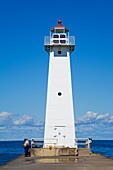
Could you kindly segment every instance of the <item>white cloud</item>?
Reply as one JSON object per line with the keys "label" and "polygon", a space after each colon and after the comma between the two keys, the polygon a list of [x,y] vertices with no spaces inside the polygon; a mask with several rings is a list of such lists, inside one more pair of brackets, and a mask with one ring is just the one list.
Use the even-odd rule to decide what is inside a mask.
{"label": "white cloud", "polygon": [[34,125],[34,118],[33,120],[32,116],[27,115],[29,116],[25,115],[24,116],[17,120],[13,121],[13,124],[18,126],[19,125],[30,125],[28,126]]}
{"label": "white cloud", "polygon": [[79,124],[90,124],[94,123],[98,114],[99,113],[88,111],[84,116],[76,120],[76,123]]}
{"label": "white cloud", "polygon": [[33,137],[34,138],[43,137],[44,126],[44,122],[42,121],[40,121],[40,122],[36,120],[36,118],[29,115],[27,115],[21,116],[21,114],[18,118],[18,115],[7,112],[1,112],[0,115],[0,140],[3,139],[7,140],[10,139],[24,139],[25,137],[29,138],[29,139]]}
{"label": "white cloud", "polygon": [[[17,115],[7,112],[1,112],[0,115],[0,136],[3,138],[8,138],[8,137],[17,139],[27,137],[29,138],[34,137],[43,137],[44,129],[44,121],[40,121],[40,122],[34,117],[30,115],[27,115],[21,116],[21,114],[19,118],[17,118]],[[108,113],[103,114],[99,114],[95,112],[88,111],[87,113],[80,118],[78,119],[76,119],[75,124],[77,136],[78,137],[82,138],[83,137],[92,137],[93,139],[97,138],[98,139],[102,138],[105,139],[112,138],[113,140],[113,133],[112,135],[113,129],[113,116],[112,116]]]}
{"label": "white cloud", "polygon": [[10,116],[11,114],[12,116],[12,113],[6,112],[1,112],[0,114],[0,118],[6,118]]}
{"label": "white cloud", "polygon": [[83,118],[87,120],[96,118],[97,117],[97,113],[89,111],[84,115],[84,117]]}
{"label": "white cloud", "polygon": [[108,121],[109,123],[113,123],[113,117],[112,115]]}
{"label": "white cloud", "polygon": [[99,115],[98,113],[92,112],[87,112],[84,116],[76,120],[75,125],[77,128],[77,133],[78,135],[76,136],[82,137],[80,136],[85,137],[90,137],[100,139],[100,138],[103,139],[110,138],[108,139],[113,139],[113,132],[112,134],[113,126],[113,116],[112,116],[108,113],[103,114]]}
{"label": "white cloud", "polygon": [[5,125],[9,126],[12,122],[12,113],[6,112],[1,112],[0,115],[0,126],[7,126]]}
{"label": "white cloud", "polygon": [[98,115],[96,118],[96,120],[105,120],[109,118],[110,117],[109,113],[107,113],[103,115]]}

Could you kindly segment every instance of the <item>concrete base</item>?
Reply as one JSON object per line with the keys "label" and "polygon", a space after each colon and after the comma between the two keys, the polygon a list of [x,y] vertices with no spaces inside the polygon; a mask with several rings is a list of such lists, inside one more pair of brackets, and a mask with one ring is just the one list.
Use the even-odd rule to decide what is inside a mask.
{"label": "concrete base", "polygon": [[81,156],[87,156],[91,155],[91,151],[90,148],[79,148],[78,151],[78,155]]}
{"label": "concrete base", "polygon": [[74,148],[32,148],[30,149],[31,157],[42,156],[77,156],[78,154],[78,149]]}

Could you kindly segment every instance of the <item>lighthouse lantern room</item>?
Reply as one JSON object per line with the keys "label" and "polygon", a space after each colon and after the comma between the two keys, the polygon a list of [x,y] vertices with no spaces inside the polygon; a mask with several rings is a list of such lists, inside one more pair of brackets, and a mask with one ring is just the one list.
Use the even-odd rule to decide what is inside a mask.
{"label": "lighthouse lantern room", "polygon": [[72,89],[71,70],[70,65],[70,55],[73,50],[74,52],[75,42],[75,37],[73,36],[69,36],[69,30],[65,27],[62,25],[61,20],[58,20],[58,25],[51,29],[50,32],[50,36],[46,36],[44,39],[44,43],[45,49],[49,54],[50,58],[49,63],[48,84],[47,93],[46,112],[45,123],[44,144],[44,148],[53,147],[65,147],[74,148],[76,147],[75,138],[74,114],[73,102]]}

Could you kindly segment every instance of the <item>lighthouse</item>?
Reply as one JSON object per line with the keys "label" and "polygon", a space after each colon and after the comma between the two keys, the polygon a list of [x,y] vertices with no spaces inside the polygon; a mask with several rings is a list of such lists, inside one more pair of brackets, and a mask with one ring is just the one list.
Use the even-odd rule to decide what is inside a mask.
{"label": "lighthouse", "polygon": [[49,54],[49,64],[48,81],[47,94],[46,109],[45,122],[44,143],[44,148],[53,147],[60,148],[58,147],[63,147],[76,148],[75,135],[74,114],[73,100],[72,89],[72,79],[71,75],[70,56],[73,51],[74,51],[75,43],[75,37],[69,35],[69,29],[68,29],[62,25],[62,21],[58,19],[58,25],[54,27],[50,30],[50,36],[46,36],[44,39],[44,43],[45,49]]}

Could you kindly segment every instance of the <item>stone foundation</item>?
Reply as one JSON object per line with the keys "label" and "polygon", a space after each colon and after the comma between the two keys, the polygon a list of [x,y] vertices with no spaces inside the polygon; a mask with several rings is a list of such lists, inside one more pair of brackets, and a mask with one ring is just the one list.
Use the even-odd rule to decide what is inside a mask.
{"label": "stone foundation", "polygon": [[30,149],[31,157],[40,156],[77,156],[78,154],[78,149],[74,148],[32,148]]}

